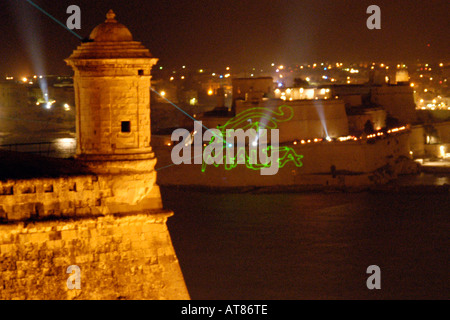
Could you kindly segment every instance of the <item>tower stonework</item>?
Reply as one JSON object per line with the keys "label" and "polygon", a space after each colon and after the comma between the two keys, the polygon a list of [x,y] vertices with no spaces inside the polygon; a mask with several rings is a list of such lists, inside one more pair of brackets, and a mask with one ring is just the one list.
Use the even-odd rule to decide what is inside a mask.
{"label": "tower stonework", "polygon": [[[0,152],[0,164],[20,168],[19,172],[5,173],[0,180],[0,299],[129,299],[162,299],[181,300],[190,298],[166,223],[173,212],[163,209],[160,191],[156,184],[155,157],[151,147],[150,114],[150,90],[151,68],[157,61],[141,43],[134,41],[129,30],[115,20],[115,13],[109,11],[105,22],[96,27],[90,35],[90,41],[81,44],[66,61],[73,68],[76,106],[77,159],[54,159]],[[69,288],[67,269],[75,265],[80,272],[81,288]]]}
{"label": "tower stonework", "polygon": [[151,68],[158,61],[140,42],[134,41],[131,32],[115,19],[115,14],[110,10],[104,23],[97,26],[91,33],[88,41],[79,46],[66,61],[74,70],[74,82],[77,111],[76,123],[77,141],[77,159],[84,161],[95,173],[104,174],[105,183],[112,185],[112,195],[101,204],[109,213],[126,212],[131,210],[158,209],[162,207],[159,189],[156,183],[156,174],[154,170],[156,159],[151,147],[150,94]]}

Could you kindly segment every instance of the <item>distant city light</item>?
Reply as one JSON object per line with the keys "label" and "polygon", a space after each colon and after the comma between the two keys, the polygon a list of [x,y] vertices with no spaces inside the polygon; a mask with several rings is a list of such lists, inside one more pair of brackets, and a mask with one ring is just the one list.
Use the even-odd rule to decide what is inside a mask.
{"label": "distant city light", "polygon": [[165,91],[161,91],[160,94],[163,98],[166,94],[166,92]]}
{"label": "distant city light", "polygon": [[445,150],[445,146],[441,145],[440,148],[439,147],[441,157],[445,158],[446,154]]}

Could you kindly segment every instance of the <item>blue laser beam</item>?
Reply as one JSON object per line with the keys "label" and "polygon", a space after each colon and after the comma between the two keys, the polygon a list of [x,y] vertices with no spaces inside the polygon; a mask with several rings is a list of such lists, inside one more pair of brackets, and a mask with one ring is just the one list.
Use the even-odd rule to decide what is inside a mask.
{"label": "blue laser beam", "polygon": [[43,13],[49,17],[54,21],[65,29],[72,33],[74,35],[80,40],[83,40],[83,37],[82,37],[72,30],[67,27],[66,25],[62,23],[47,12],[36,4],[30,0],[24,0],[34,6],[36,8]]}
{"label": "blue laser beam", "polygon": [[[163,96],[161,94],[151,87],[149,88],[160,97],[173,106],[188,117],[194,121],[194,122],[199,120],[194,118],[189,114],[172,102]],[[206,126],[202,124],[202,127],[206,129],[206,130],[210,130]]]}

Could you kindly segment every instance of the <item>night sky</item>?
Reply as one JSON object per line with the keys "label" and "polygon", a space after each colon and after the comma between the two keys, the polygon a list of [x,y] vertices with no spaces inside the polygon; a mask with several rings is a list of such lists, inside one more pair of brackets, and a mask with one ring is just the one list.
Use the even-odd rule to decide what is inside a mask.
{"label": "night sky", "polygon": [[[82,30],[73,30],[86,38],[94,27],[105,20],[105,14],[111,8],[117,13],[117,20],[128,27],[136,40],[143,42],[160,61],[160,65],[175,68],[185,65],[189,67],[214,69],[229,66],[233,68],[253,67],[264,68],[272,63],[285,64],[328,61],[357,62],[361,61],[394,62],[413,62],[417,60],[432,62],[449,59],[449,22],[450,2],[446,0],[346,0],[240,0],[228,1],[208,0],[154,0],[32,0],[64,24],[69,16],[66,12],[68,6],[74,4],[80,6],[82,15]],[[20,76],[40,73],[51,74],[73,74],[63,61],[80,44],[79,40],[29,4],[24,0],[0,0],[0,32],[1,36],[0,65],[0,75]],[[366,8],[373,3],[381,7],[382,30],[368,30],[366,26]]]}

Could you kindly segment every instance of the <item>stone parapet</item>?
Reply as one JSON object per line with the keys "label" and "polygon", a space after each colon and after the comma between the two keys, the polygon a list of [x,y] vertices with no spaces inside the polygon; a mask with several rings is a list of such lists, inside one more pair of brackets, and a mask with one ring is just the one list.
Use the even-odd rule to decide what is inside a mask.
{"label": "stone parapet", "polygon": [[88,175],[54,178],[43,178],[0,181],[0,219],[4,221],[13,221],[33,219],[45,219],[51,217],[64,217],[68,218],[99,214],[104,215],[122,212],[129,212],[150,209],[162,209],[162,203],[159,188],[156,183],[156,173],[137,172],[132,174],[126,173]]}

